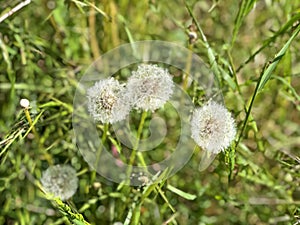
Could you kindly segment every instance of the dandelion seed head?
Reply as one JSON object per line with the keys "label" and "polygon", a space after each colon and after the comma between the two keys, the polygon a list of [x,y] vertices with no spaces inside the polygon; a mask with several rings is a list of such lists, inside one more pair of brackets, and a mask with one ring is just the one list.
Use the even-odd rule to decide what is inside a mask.
{"label": "dandelion seed head", "polygon": [[191,129],[192,137],[199,146],[208,151],[214,154],[217,154],[222,151],[229,147],[231,143],[234,139],[236,134],[236,129],[234,120],[231,115],[229,111],[222,105],[212,101],[207,104],[195,110],[192,117],[191,124]]}
{"label": "dandelion seed head", "polygon": [[151,65],[143,64],[138,66],[138,69],[132,73],[132,76],[128,80],[126,91],[125,98],[129,99],[133,107],[137,109],[148,110],[153,111],[163,106],[169,99],[173,93],[174,84],[171,76],[167,70],[160,67],[156,65]]}
{"label": "dandelion seed head", "polygon": [[129,113],[130,109],[130,105],[122,98],[120,96],[125,87],[118,82],[118,81],[113,78],[109,78],[96,82],[94,86],[90,87],[87,91],[88,106],[88,110],[90,114],[94,119],[95,121],[99,121],[103,123],[113,123],[124,119]]}
{"label": "dandelion seed head", "polygon": [[57,197],[61,198],[62,200],[66,200],[73,196],[75,193],[77,189],[78,185],[78,178],[77,178],[75,169],[73,167],[66,165],[56,165],[54,166],[50,166],[47,170],[43,172],[41,180],[41,182],[46,192],[50,193]]}
{"label": "dandelion seed head", "polygon": [[20,102],[21,107],[26,108],[28,108],[30,104],[29,100],[27,99],[21,99]]}

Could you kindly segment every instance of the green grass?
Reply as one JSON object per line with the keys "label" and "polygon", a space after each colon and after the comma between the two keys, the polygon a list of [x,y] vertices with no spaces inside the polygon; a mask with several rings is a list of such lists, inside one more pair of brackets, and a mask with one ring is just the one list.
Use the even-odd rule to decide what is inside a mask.
{"label": "green grass", "polygon": [[[45,1],[32,2],[0,23],[0,224],[112,224],[118,221],[127,224],[260,224],[298,224],[300,220],[300,77],[300,46],[299,37],[300,1],[252,1],[248,0],[230,1],[110,1]],[[236,140],[226,152],[218,155],[212,165],[203,173],[198,172],[201,150],[197,150],[187,165],[172,177],[159,184],[150,185],[141,190],[135,188],[112,183],[91,170],[75,145],[75,136],[72,129],[73,98],[79,81],[90,64],[102,54],[122,44],[139,40],[159,40],[175,42],[190,49],[201,57],[216,75],[223,93],[225,103],[236,119],[238,134]],[[69,200],[65,202],[50,197],[44,193],[39,181],[44,170],[51,164],[71,164],[76,169],[79,180],[78,192]],[[18,103],[22,97],[31,101],[30,116],[33,124],[29,124],[24,111]],[[20,2],[16,0],[0,1],[0,17]],[[188,27],[193,22],[199,39],[193,44],[189,44]],[[193,90],[187,90],[195,99],[202,98]],[[115,139],[109,134],[107,144]],[[173,143],[171,136],[167,141]]]}

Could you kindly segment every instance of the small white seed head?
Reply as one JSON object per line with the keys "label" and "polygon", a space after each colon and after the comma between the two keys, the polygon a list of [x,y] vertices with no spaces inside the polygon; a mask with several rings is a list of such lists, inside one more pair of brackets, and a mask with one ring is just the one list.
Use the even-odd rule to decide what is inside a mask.
{"label": "small white seed head", "polygon": [[128,80],[124,97],[130,101],[132,107],[137,109],[148,110],[153,111],[163,106],[169,99],[173,93],[174,84],[171,76],[167,70],[160,67],[156,65],[147,64],[139,65],[137,71],[132,72],[132,76]]}
{"label": "small white seed head", "polygon": [[229,111],[222,105],[213,101],[195,110],[192,117],[191,124],[191,129],[192,137],[199,146],[208,151],[214,154],[217,154],[222,151],[229,147],[231,143],[234,139],[236,134],[236,129],[234,120],[231,115]]}
{"label": "small white seed head", "polygon": [[76,175],[76,172],[74,168],[68,165],[53,165],[55,166],[51,166],[46,170],[44,171],[42,175],[41,182],[46,192],[50,193],[57,197],[61,198],[62,200],[66,200],[73,196],[75,193],[77,189],[78,185],[78,179]]}
{"label": "small white seed head", "polygon": [[21,107],[26,108],[28,108],[30,104],[29,100],[27,99],[21,99],[20,102]]}
{"label": "small white seed head", "polygon": [[121,85],[118,81],[113,78],[108,78],[103,80],[96,82],[94,86],[90,87],[87,91],[88,106],[88,110],[91,116],[97,121],[104,123],[114,123],[118,121],[123,120],[129,114],[130,110],[130,106],[127,100],[120,97],[124,89],[124,85]]}

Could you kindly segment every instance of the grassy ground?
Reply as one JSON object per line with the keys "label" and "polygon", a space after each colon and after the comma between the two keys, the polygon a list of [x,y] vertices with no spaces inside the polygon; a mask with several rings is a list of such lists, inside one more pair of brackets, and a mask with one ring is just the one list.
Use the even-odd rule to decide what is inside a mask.
{"label": "grassy ground", "polygon": [[[300,224],[300,115],[300,51],[299,33],[300,0],[257,1],[251,0],[232,1],[142,1],[119,1],[105,0],[100,2],[69,0],[61,1],[44,0],[32,2],[0,23],[0,112],[0,224],[72,224],[110,224],[130,218],[130,224]],[[218,155],[212,165],[204,172],[200,173],[197,169],[200,157],[197,152],[182,170],[159,186],[155,186],[147,195],[133,188],[118,188],[118,184],[111,183],[92,172],[76,147],[72,124],[73,98],[78,82],[89,65],[102,54],[119,45],[138,40],[161,40],[175,42],[190,48],[202,58],[218,77],[226,105],[236,118],[238,134],[232,148]],[[65,203],[55,200],[48,200],[42,191],[39,182],[43,171],[53,164],[70,164],[76,169],[79,180],[78,192]],[[21,97],[31,100],[30,112],[34,125],[30,126],[19,103]],[[1,17],[21,1],[16,0],[0,1]],[[192,23],[199,37],[193,45],[189,45],[187,31]],[[185,199],[187,193],[197,197],[193,200]],[[178,196],[172,187],[183,190]]]}

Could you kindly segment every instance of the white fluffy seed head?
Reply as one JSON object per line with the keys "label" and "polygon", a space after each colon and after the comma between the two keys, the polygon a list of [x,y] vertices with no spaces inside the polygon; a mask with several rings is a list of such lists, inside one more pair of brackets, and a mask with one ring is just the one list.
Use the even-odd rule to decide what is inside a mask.
{"label": "white fluffy seed head", "polygon": [[30,104],[29,100],[27,99],[21,99],[20,102],[21,107],[26,108],[28,108]]}
{"label": "white fluffy seed head", "polygon": [[191,129],[192,137],[199,146],[208,151],[214,154],[217,154],[222,151],[229,147],[231,143],[234,139],[236,134],[236,129],[234,120],[231,115],[229,111],[222,105],[212,101],[207,104],[195,110],[192,117],[191,124]]}
{"label": "white fluffy seed head", "polygon": [[103,123],[113,123],[124,119],[129,114],[130,108],[130,104],[122,98],[121,99],[121,94],[124,90],[124,86],[119,83],[118,81],[113,78],[109,78],[96,82],[94,86],[90,87],[87,91],[88,106],[88,110],[90,114],[94,119],[95,121],[99,121]]}
{"label": "white fluffy seed head", "polygon": [[160,67],[156,65],[151,65],[143,64],[139,65],[137,71],[132,72],[132,76],[128,80],[125,95],[124,93],[124,98],[128,99],[133,107],[137,109],[148,110],[153,111],[163,106],[169,99],[173,93],[174,84],[171,76],[167,70]]}
{"label": "white fluffy seed head", "polygon": [[50,166],[47,170],[43,172],[41,180],[41,182],[46,192],[50,193],[57,197],[61,198],[62,200],[66,200],[73,196],[75,193],[77,189],[78,185],[78,179],[76,175],[76,172],[74,168],[68,165],[56,165],[54,166]]}

